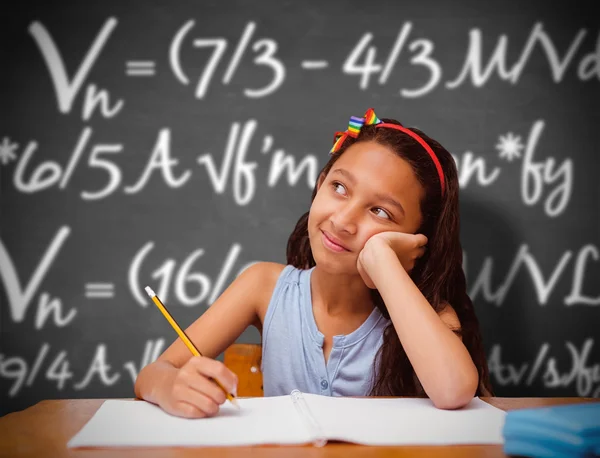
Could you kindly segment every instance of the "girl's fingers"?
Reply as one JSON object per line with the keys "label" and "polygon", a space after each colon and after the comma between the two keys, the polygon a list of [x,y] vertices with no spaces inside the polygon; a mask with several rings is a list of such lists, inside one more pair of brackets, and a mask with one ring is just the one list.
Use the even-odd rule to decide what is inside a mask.
{"label": "girl's fingers", "polygon": [[175,405],[173,409],[168,411],[168,413],[185,418],[203,418],[209,416],[197,406],[193,404],[189,403],[185,401],[178,401]]}
{"label": "girl's fingers", "polygon": [[426,236],[422,234],[416,234],[415,236],[417,244],[418,247],[422,247],[426,245],[428,241],[428,240]]}
{"label": "girl's fingers", "polygon": [[224,388],[235,395],[237,392],[237,382],[238,384],[237,376],[221,362],[210,358],[200,357],[195,361],[195,369],[202,375],[209,378],[212,378],[219,381]]}
{"label": "girl's fingers", "polygon": [[218,385],[212,381],[208,379],[203,376],[197,376],[192,379],[189,385],[190,389],[198,392],[206,396],[211,399],[214,403],[219,404],[223,404],[226,400],[226,396],[222,389]]}
{"label": "girl's fingers", "polygon": [[362,279],[368,288],[372,289],[376,288],[374,283],[372,281],[362,265],[362,261],[361,263],[360,258],[359,256],[359,260],[357,263],[357,268],[360,275]]}
{"label": "girl's fingers", "polygon": [[213,416],[217,414],[219,410],[219,405],[206,395],[191,388],[186,391],[185,400],[180,400],[175,403],[176,414],[182,416],[203,417]]}

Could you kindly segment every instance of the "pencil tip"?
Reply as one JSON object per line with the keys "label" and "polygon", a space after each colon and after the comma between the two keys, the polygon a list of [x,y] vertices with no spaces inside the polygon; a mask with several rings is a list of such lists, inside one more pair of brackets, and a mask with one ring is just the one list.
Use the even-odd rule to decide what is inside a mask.
{"label": "pencil tip", "polygon": [[153,290],[148,286],[147,287],[146,285],[145,290],[150,297],[156,296],[155,295],[155,294]]}
{"label": "pencil tip", "polygon": [[239,411],[240,407],[236,399],[237,398],[231,397],[230,396],[229,400],[231,404],[235,406]]}

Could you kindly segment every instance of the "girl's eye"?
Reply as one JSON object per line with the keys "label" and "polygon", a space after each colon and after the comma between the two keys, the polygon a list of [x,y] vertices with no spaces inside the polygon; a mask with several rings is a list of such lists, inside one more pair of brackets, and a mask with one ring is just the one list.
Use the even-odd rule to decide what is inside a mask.
{"label": "girl's eye", "polygon": [[341,183],[337,182],[333,182],[332,185],[334,192],[338,193],[339,194],[345,195],[346,190],[344,186]]}
{"label": "girl's eye", "polygon": [[377,207],[376,207],[371,210],[378,216],[387,219],[391,219],[391,217],[386,211],[381,208]]}

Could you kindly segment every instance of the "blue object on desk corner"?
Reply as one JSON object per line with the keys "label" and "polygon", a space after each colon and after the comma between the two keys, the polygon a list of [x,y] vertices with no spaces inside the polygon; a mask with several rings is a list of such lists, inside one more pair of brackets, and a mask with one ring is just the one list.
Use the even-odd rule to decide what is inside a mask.
{"label": "blue object on desk corner", "polygon": [[504,444],[504,452],[508,455],[516,455],[530,457],[562,458],[567,457],[591,457],[600,455],[600,402],[594,402],[546,407],[522,409],[514,410],[507,412],[503,428]]}

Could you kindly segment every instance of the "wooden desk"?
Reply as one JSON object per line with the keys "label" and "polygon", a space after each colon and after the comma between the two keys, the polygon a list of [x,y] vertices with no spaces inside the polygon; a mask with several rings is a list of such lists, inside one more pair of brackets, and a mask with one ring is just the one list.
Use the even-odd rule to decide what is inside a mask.
{"label": "wooden desk", "polygon": [[[104,399],[78,399],[76,400],[46,400],[24,410],[8,414],[0,418],[0,457],[53,457],[96,458],[105,456],[116,457],[199,457],[231,457],[256,456],[269,458],[281,456],[285,450],[285,457],[360,457],[367,456],[384,457],[399,456],[422,457],[505,457],[501,445],[454,446],[384,447],[363,446],[340,443],[330,443],[321,449],[310,446],[205,448],[200,449],[180,447],[144,448],[66,449],[66,444],[84,425],[93,415],[102,403]],[[513,409],[594,401],[599,402],[599,398],[490,398],[482,397],[485,401],[506,411]]]}

